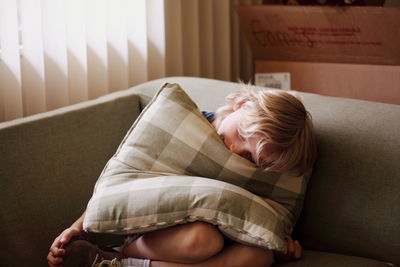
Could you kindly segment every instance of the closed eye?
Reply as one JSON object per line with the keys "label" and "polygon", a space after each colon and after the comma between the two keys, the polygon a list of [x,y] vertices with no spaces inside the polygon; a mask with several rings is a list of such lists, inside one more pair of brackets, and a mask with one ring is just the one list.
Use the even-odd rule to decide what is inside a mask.
{"label": "closed eye", "polygon": [[245,141],[245,139],[240,133],[238,129],[237,131],[237,135],[239,139],[243,142]]}
{"label": "closed eye", "polygon": [[[254,159],[253,158],[252,153],[248,151],[249,152],[245,152],[240,155],[245,158],[250,161],[250,162],[255,163]],[[247,141],[240,133],[238,129],[237,131],[237,135],[240,141],[243,142],[247,142]]]}

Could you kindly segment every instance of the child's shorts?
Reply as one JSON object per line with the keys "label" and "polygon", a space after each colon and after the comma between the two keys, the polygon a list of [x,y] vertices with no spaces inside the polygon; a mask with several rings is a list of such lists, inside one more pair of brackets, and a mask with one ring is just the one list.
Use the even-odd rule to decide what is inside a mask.
{"label": "child's shorts", "polygon": [[131,235],[127,235],[125,238],[124,242],[124,246],[131,244],[133,242],[142,236],[144,234],[129,234]]}
{"label": "child's shorts", "polygon": [[119,246],[113,246],[112,248],[116,251],[120,253],[122,253],[123,248],[128,245],[130,244],[139,238],[142,234],[133,234],[125,236],[124,242],[125,243]]}

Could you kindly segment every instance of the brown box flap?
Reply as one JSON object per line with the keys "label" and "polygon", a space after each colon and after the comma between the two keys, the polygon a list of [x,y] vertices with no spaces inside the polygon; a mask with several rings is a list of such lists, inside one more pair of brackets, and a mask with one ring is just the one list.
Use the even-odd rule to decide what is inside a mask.
{"label": "brown box flap", "polygon": [[400,65],[400,7],[350,7],[306,6],[258,5],[244,5],[236,7],[244,32],[253,54],[253,58],[259,60],[279,60],[323,62]]}

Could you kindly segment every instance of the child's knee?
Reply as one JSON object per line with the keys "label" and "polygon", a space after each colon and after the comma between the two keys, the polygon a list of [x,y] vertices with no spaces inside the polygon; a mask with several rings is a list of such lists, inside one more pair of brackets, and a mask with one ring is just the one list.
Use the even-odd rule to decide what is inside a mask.
{"label": "child's knee", "polygon": [[206,223],[200,222],[195,222],[190,224],[187,234],[182,242],[183,249],[184,248],[193,260],[201,260],[206,259],[216,254],[221,251],[224,245],[224,239],[222,235],[219,231],[214,225]]}

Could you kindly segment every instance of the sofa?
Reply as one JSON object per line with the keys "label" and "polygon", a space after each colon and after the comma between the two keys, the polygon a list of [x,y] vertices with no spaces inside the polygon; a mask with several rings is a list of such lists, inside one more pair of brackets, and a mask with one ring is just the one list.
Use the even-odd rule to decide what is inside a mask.
{"label": "sofa", "polygon": [[[0,181],[1,185],[0,204],[0,235],[1,239],[0,266],[47,266],[46,255],[54,238],[80,216],[92,194],[94,185],[108,159],[112,156],[129,128],[158,89],[166,82],[180,84],[198,105],[201,110],[214,110],[222,104],[226,95],[240,87],[238,83],[191,77],[169,77],[151,81],[89,101],[16,120],[0,123]],[[400,105],[394,105],[299,92],[306,107],[312,115],[318,144],[318,156],[308,186],[302,212],[292,235],[303,244],[304,256],[300,261],[277,264],[288,266],[356,266],[364,267],[400,265]],[[108,234],[93,234],[92,238],[97,242],[106,244],[122,242],[124,236]]]}

